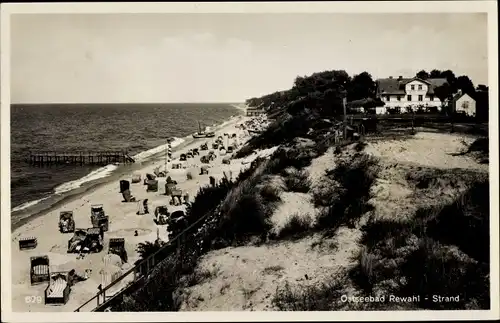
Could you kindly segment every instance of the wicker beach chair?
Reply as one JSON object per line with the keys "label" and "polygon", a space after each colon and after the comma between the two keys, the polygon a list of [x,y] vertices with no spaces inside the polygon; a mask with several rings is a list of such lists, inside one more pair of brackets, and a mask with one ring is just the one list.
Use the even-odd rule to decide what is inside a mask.
{"label": "wicker beach chair", "polygon": [[30,257],[30,279],[31,285],[36,285],[47,281],[50,279],[49,270],[50,272],[49,261],[49,257],[45,255],[43,256],[38,256]]}
{"label": "wicker beach chair", "polygon": [[25,250],[34,249],[37,247],[38,241],[37,243],[37,238],[32,236],[28,236],[30,237],[24,237],[19,239],[19,249],[21,250]]}
{"label": "wicker beach chair", "polygon": [[170,204],[173,205],[181,205],[182,203],[182,190],[176,189],[174,191],[173,189],[171,196],[171,200]]}
{"label": "wicker beach chair", "polygon": [[67,233],[74,232],[75,230],[75,222],[73,216],[73,212],[71,211],[62,211],[60,212],[59,223],[59,231],[62,233]]}
{"label": "wicker beach chair", "polygon": [[67,303],[71,290],[71,281],[70,276],[68,270],[63,272],[54,272],[50,274],[49,284],[45,291],[45,305],[63,305]]}
{"label": "wicker beach chair", "polygon": [[109,247],[108,254],[115,254],[119,256],[123,262],[123,263],[127,263],[128,261],[128,256],[125,247],[125,239],[123,238],[110,238],[109,241]]}
{"label": "wicker beach chair", "polygon": [[158,190],[158,180],[149,180],[147,184],[147,192],[157,192]]}

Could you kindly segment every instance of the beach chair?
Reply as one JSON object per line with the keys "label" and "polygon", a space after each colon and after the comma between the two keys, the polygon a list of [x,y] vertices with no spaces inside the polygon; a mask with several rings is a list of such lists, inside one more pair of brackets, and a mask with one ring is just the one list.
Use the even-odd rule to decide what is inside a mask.
{"label": "beach chair", "polygon": [[173,190],[176,188],[176,184],[172,182],[167,182],[165,185],[165,195],[169,196],[171,195]]}
{"label": "beach chair", "polygon": [[173,189],[171,196],[172,198],[170,204],[173,205],[181,205],[182,203],[182,190],[176,189],[174,191]]}
{"label": "beach chair", "polygon": [[167,221],[169,214],[168,210],[166,205],[164,205],[156,207],[155,212],[155,221],[157,225],[163,225],[167,224]]}
{"label": "beach chair", "polygon": [[124,193],[123,192],[130,189],[130,182],[126,180],[120,180],[120,193]]}
{"label": "beach chair", "polygon": [[184,201],[184,204],[187,204],[185,205],[189,204],[190,200],[190,198],[189,193],[185,193],[183,197]]}
{"label": "beach chair", "polygon": [[205,143],[200,146],[200,150],[204,151],[202,150],[208,150],[208,143]]}
{"label": "beach chair", "polygon": [[49,284],[44,293],[45,295],[45,305],[63,305],[67,303],[71,291],[71,287],[72,283],[70,277],[69,272],[65,271],[63,272],[54,272],[50,274]]}
{"label": "beach chair", "polygon": [[147,184],[147,192],[157,192],[158,190],[158,180],[149,180]]}
{"label": "beach chair", "polygon": [[233,154],[234,148],[233,146],[232,146],[228,146],[227,149],[227,153],[231,154],[232,152]]}
{"label": "beach chair", "polygon": [[68,241],[68,248],[67,252],[70,253],[78,253],[82,251],[84,246],[84,242],[87,234],[87,230],[85,229],[75,229],[73,237],[69,240]]}
{"label": "beach chair", "polygon": [[172,233],[180,232],[181,231],[187,228],[188,224],[187,220],[185,216],[185,212],[181,210],[179,210],[172,213],[171,214],[168,220],[168,231]]}
{"label": "beach chair", "polygon": [[125,247],[125,239],[123,238],[110,238],[109,243],[109,247],[108,254],[115,254],[119,256],[122,260],[124,264],[128,262],[128,256]]}
{"label": "beach chair", "polygon": [[103,244],[104,233],[104,229],[101,225],[100,227],[88,228],[87,230],[85,239],[83,243],[83,247],[82,252],[87,253],[97,253],[102,251],[104,247]]}
{"label": "beach chair", "polygon": [[212,148],[214,149],[218,149],[219,145],[219,144],[215,142],[215,143],[212,144]]}
{"label": "beach chair", "polygon": [[141,179],[141,175],[139,173],[135,173],[132,175],[131,182],[131,183],[135,184],[136,183],[140,183]]}
{"label": "beach chair", "polygon": [[199,151],[198,148],[194,148],[193,151],[193,156],[198,155],[199,155]]}
{"label": "beach chair", "polygon": [[75,230],[75,222],[73,216],[73,212],[71,211],[62,211],[60,212],[59,223],[59,231],[62,233],[67,233],[74,232]]}
{"label": "beach chair", "polygon": [[144,180],[143,184],[146,185],[147,185],[148,181],[151,180],[155,180],[156,176],[152,174],[150,174],[148,173],[144,179]]}
{"label": "beach chair", "polygon": [[138,215],[140,215],[149,214],[148,201],[148,199],[145,199],[141,201],[138,201],[137,205],[138,207],[138,211],[135,213]]}
{"label": "beach chair", "polygon": [[210,176],[209,179],[210,185],[214,187],[215,187],[216,183],[216,181],[214,177],[212,176]]}
{"label": "beach chair", "polygon": [[49,257],[45,255],[43,256],[38,256],[30,257],[30,281],[31,285],[36,285],[50,280],[49,271]]}
{"label": "beach chair", "polygon": [[109,217],[105,215],[104,209],[102,204],[95,204],[91,205],[91,222],[94,228],[97,228],[102,227],[105,232],[109,230]]}
{"label": "beach chair", "polygon": [[187,157],[186,154],[181,154],[179,158],[180,161],[186,161]]}
{"label": "beach chair", "polygon": [[20,250],[24,250],[35,249],[37,246],[37,238],[35,237],[29,236],[31,237],[24,237],[19,239],[19,248]]}
{"label": "beach chair", "polygon": [[201,162],[204,163],[208,164],[210,161],[210,159],[208,155],[204,155],[206,156],[202,156],[200,159]]}
{"label": "beach chair", "polygon": [[198,175],[202,175],[207,174],[208,176],[209,170],[208,172],[208,167],[206,166],[202,166],[200,170],[200,174]]}
{"label": "beach chair", "polygon": [[124,199],[123,202],[135,202],[136,200],[136,198],[131,194],[130,190],[125,190],[127,191],[122,192],[122,195]]}
{"label": "beach chair", "polygon": [[224,159],[223,157],[222,163],[225,164],[230,164],[230,158],[229,157],[225,157]]}

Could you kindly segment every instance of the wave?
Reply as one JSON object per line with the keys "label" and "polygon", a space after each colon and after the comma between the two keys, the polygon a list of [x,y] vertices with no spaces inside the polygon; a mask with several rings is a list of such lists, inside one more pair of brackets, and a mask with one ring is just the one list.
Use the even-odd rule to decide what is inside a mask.
{"label": "wave", "polygon": [[87,175],[79,179],[73,181],[67,182],[58,186],[54,190],[54,194],[60,194],[79,188],[82,184],[102,178],[109,176],[112,172],[119,167],[116,165],[112,164],[100,168],[95,170],[91,172]]}
{"label": "wave", "polygon": [[[116,164],[111,164],[95,170],[91,172],[87,175],[79,179],[64,183],[58,186],[54,189],[54,193],[57,195],[79,188],[84,184],[96,180],[110,176],[118,167]],[[131,158],[134,158],[135,162],[140,162],[154,155],[166,150],[167,143],[148,150],[136,154]],[[15,207],[10,211],[15,212],[20,211],[33,206],[49,198],[51,196],[40,199],[27,202]],[[190,135],[183,138],[173,137],[173,141],[171,143],[171,147],[174,148],[180,145],[187,140],[184,138],[189,138],[192,136]],[[232,122],[233,120],[239,116],[231,116],[231,118],[220,124],[214,124],[214,130],[222,128]],[[206,128],[212,129],[212,127],[208,127]]]}
{"label": "wave", "polygon": [[[166,150],[167,144],[166,144],[155,147],[149,150],[144,151],[133,156],[134,160],[137,162],[143,161],[147,158],[151,156]],[[183,143],[186,139],[174,137],[174,139],[171,143],[171,147],[174,148],[178,146]]]}
{"label": "wave", "polygon": [[27,202],[24,203],[20,205],[13,208],[12,211],[13,212],[17,212],[22,210],[33,206],[43,201],[44,200],[48,199],[50,197],[47,197]]}

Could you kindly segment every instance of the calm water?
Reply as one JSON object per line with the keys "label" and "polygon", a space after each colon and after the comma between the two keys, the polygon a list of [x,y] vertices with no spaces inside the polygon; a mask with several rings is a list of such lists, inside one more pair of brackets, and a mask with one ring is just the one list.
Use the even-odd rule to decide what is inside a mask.
{"label": "calm water", "polygon": [[70,151],[83,150],[126,150],[133,156],[165,144],[166,138],[174,137],[181,138],[198,131],[198,121],[207,126],[218,124],[241,112],[228,104],[135,104],[41,105],[11,105],[11,201],[13,210],[17,210],[26,206],[28,202],[40,200],[60,191],[72,189],[68,182],[79,180],[81,182],[103,177],[106,172],[111,172],[112,168],[104,169],[97,167],[84,167],[72,165],[66,165],[40,168],[31,166],[24,161],[30,150],[66,150]]}

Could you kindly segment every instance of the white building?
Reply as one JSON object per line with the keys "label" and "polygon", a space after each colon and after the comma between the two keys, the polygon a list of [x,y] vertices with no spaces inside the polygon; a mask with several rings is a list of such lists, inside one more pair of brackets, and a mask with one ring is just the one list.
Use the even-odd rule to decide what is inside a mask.
{"label": "white building", "polygon": [[434,89],[446,83],[446,79],[442,78],[436,78],[424,80],[419,78],[402,78],[401,76],[397,78],[390,77],[385,79],[379,79],[376,81],[377,87],[377,96],[385,103],[385,107],[376,107],[376,114],[386,114],[388,109],[395,109],[402,113],[407,112],[411,108],[415,109],[419,107],[428,108],[434,107],[440,110],[442,105],[441,100],[435,96]]}
{"label": "white building", "polygon": [[460,90],[452,99],[452,103],[455,113],[462,114],[467,115],[465,116],[475,117],[476,115],[476,102],[471,96],[466,93],[462,93]]}

